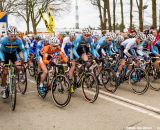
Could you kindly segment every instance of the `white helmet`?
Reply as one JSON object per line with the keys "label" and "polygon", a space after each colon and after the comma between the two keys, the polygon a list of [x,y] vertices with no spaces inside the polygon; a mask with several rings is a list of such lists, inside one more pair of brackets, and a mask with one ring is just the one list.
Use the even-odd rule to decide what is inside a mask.
{"label": "white helmet", "polygon": [[146,40],[146,36],[141,32],[138,32],[140,33],[137,33],[136,38],[140,38],[143,42],[144,41]]}
{"label": "white helmet", "polygon": [[7,32],[7,33],[12,34],[13,34],[17,35],[18,33],[17,28],[14,26],[9,26]]}
{"label": "white helmet", "polygon": [[123,42],[124,41],[124,37],[122,35],[118,35],[116,41],[119,42]]}
{"label": "white helmet", "polygon": [[49,44],[53,44],[51,45],[56,46],[60,45],[60,42],[58,38],[56,37],[51,37],[49,40]]}
{"label": "white helmet", "polygon": [[113,38],[111,33],[106,33],[105,37],[106,35],[106,38],[114,39]]}
{"label": "white helmet", "polygon": [[112,32],[114,33],[111,33],[113,41],[114,40],[118,39],[117,38],[117,37],[116,33]]}
{"label": "white helmet", "polygon": [[29,37],[25,36],[23,38],[27,43],[30,42],[30,41]]}
{"label": "white helmet", "polygon": [[85,34],[91,34],[91,29],[90,28],[86,28],[82,30],[82,33]]}
{"label": "white helmet", "polygon": [[147,36],[147,40],[151,41],[152,43],[155,39],[155,38],[153,34],[148,34]]}

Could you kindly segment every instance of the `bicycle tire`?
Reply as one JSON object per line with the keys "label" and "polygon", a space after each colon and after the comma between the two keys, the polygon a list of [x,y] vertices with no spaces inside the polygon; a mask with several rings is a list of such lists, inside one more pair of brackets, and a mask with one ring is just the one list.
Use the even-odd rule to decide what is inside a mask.
{"label": "bicycle tire", "polygon": [[[104,87],[107,91],[111,93],[115,93],[118,87],[116,80],[115,82],[114,80],[115,76],[113,71],[109,69],[105,69],[107,70],[102,70],[103,72],[103,76],[102,80]],[[106,75],[107,75],[107,79],[108,78],[106,83],[103,81],[105,80],[103,80]]]}
{"label": "bicycle tire", "polygon": [[[71,98],[70,87],[70,83],[68,79],[65,75],[63,75],[59,74],[61,75],[56,75],[56,76],[53,80],[52,82],[51,89],[52,98],[54,102],[56,105],[57,106],[61,108],[67,106],[69,103]],[[64,95],[64,92],[66,92],[66,100],[65,98],[64,102],[61,102],[60,100],[61,97],[62,99],[61,95]],[[57,99],[57,95],[60,94],[60,98],[59,97]],[[64,90],[65,88],[66,90],[66,91]],[[64,86],[65,85],[67,86]]]}
{"label": "bicycle tire", "polygon": [[[135,94],[142,95],[143,94],[148,90],[149,86],[149,80],[147,74],[143,69],[139,68],[134,68],[131,72],[129,76],[129,84],[131,85],[131,89]],[[143,89],[139,91],[135,88],[137,87],[135,86],[139,86],[137,88],[139,88],[143,86],[141,85],[136,85],[136,83],[140,83],[141,82],[142,83],[141,79],[143,78],[145,83],[145,84]],[[137,80],[134,81],[133,78],[134,74],[136,76]]]}
{"label": "bicycle tire", "polygon": [[12,111],[14,111],[16,106],[16,93],[17,95],[16,88],[16,79],[14,78],[12,78],[12,82],[11,87],[9,91],[10,101],[10,106]]}
{"label": "bicycle tire", "polygon": [[[35,68],[33,67],[35,67],[33,62],[30,62],[29,66],[28,67],[28,71],[31,77],[34,77],[35,75]],[[32,67],[31,64],[31,63],[33,63]]]}
{"label": "bicycle tire", "polygon": [[[24,95],[26,93],[26,90],[27,90],[27,73],[26,73],[26,69],[24,67],[22,71],[22,75],[20,73],[18,73],[18,88],[20,93]],[[24,78],[23,80],[22,78]],[[24,76],[24,77],[23,76]]]}
{"label": "bicycle tire", "polygon": [[[97,83],[97,81],[94,75],[95,74],[89,73],[91,72],[86,72],[83,77],[82,79],[82,83],[81,86],[82,84],[82,89],[85,100],[91,103],[93,103],[97,100],[99,93],[99,87]],[[90,93],[92,96],[94,92],[95,93],[93,97],[94,98],[90,98],[87,94],[88,93]],[[87,89],[93,89],[91,91],[89,90],[85,91],[87,87]],[[92,76],[92,80],[91,78]],[[85,84],[86,82],[86,86]]]}
{"label": "bicycle tire", "polygon": [[[155,69],[153,68],[149,68],[147,71],[147,72],[149,79],[149,84],[151,89],[155,91],[160,91],[160,87],[159,82],[160,84],[160,78],[158,78],[158,75]],[[157,84],[157,82],[158,82],[158,83]]]}

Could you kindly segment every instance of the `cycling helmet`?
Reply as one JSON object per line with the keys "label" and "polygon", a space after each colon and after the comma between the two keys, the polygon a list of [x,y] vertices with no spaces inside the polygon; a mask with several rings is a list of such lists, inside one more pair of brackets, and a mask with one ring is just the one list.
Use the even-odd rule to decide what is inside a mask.
{"label": "cycling helmet", "polygon": [[117,37],[116,33],[112,32],[114,33],[111,33],[112,37],[112,40],[116,40],[117,38]]}
{"label": "cycling helmet", "polygon": [[49,40],[49,44],[53,44],[51,45],[56,46],[60,45],[60,42],[58,38],[56,37],[51,37]]}
{"label": "cycling helmet", "polygon": [[124,41],[124,37],[122,35],[118,35],[116,41],[119,42],[123,42]]}
{"label": "cycling helmet", "polygon": [[35,40],[41,40],[41,36],[40,35],[36,35],[35,38]]}
{"label": "cycling helmet", "polygon": [[148,34],[147,36],[147,40],[151,41],[152,43],[155,39],[155,38],[153,34]]}
{"label": "cycling helmet", "polygon": [[136,38],[138,38],[142,40],[142,41],[146,40],[146,36],[141,32],[139,32],[138,34],[137,32]]}
{"label": "cycling helmet", "polygon": [[86,28],[82,30],[82,33],[85,34],[91,34],[91,32],[90,28]]}
{"label": "cycling helmet", "polygon": [[23,36],[23,39],[28,43],[30,41],[29,37],[25,36]]}
{"label": "cycling helmet", "polygon": [[105,37],[106,35],[106,39],[107,38],[113,39],[112,35],[110,34],[112,33],[106,33]]}
{"label": "cycling helmet", "polygon": [[17,35],[18,33],[17,28],[14,26],[9,26],[7,32],[9,34],[13,34]]}

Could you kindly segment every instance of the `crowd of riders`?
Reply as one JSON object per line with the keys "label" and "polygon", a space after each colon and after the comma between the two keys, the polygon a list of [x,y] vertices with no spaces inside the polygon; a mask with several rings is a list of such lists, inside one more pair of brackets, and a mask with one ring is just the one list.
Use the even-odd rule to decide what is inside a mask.
{"label": "crowd of riders", "polygon": [[[71,85],[73,81],[73,75],[76,65],[77,60],[81,60],[85,62],[89,61],[88,53],[93,57],[94,57],[95,61],[102,58],[106,56],[114,57],[117,53],[120,57],[120,63],[117,67],[116,76],[118,80],[118,76],[119,77],[122,70],[126,63],[126,59],[134,59],[138,58],[142,59],[146,61],[150,60],[151,57],[160,57],[160,30],[153,27],[149,29],[142,32],[132,29],[128,30],[128,32],[122,32],[116,33],[114,32],[102,31],[102,33],[98,33],[87,28],[84,29],[80,32],[65,32],[48,36],[34,35],[31,37],[27,35],[23,35],[18,32],[17,28],[13,26],[9,26],[7,32],[7,36],[1,36],[0,41],[0,58],[1,64],[8,64],[10,59],[13,64],[21,64],[22,62],[27,65],[29,57],[35,57],[39,68],[41,69],[42,73],[40,80],[40,85],[38,86],[38,90],[41,95],[45,94],[48,88],[44,86],[44,82],[48,74],[48,70],[47,66],[50,62],[53,56],[60,56],[62,64],[66,64],[70,67],[69,72],[69,78]],[[6,93],[7,85],[6,80],[7,71],[3,70],[4,74],[2,77],[2,97],[5,98],[7,97],[7,91]],[[158,70],[160,67],[160,58],[157,58],[154,63],[155,66]],[[129,65],[126,73],[130,73],[130,68]]]}

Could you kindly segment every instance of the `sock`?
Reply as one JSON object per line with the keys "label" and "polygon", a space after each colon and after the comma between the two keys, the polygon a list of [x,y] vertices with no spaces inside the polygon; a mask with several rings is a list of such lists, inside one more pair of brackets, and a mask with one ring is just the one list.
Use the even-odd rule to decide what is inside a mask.
{"label": "sock", "polygon": [[117,72],[116,75],[118,78],[120,74],[120,72]]}
{"label": "sock", "polygon": [[43,87],[43,83],[40,83],[40,87]]}

